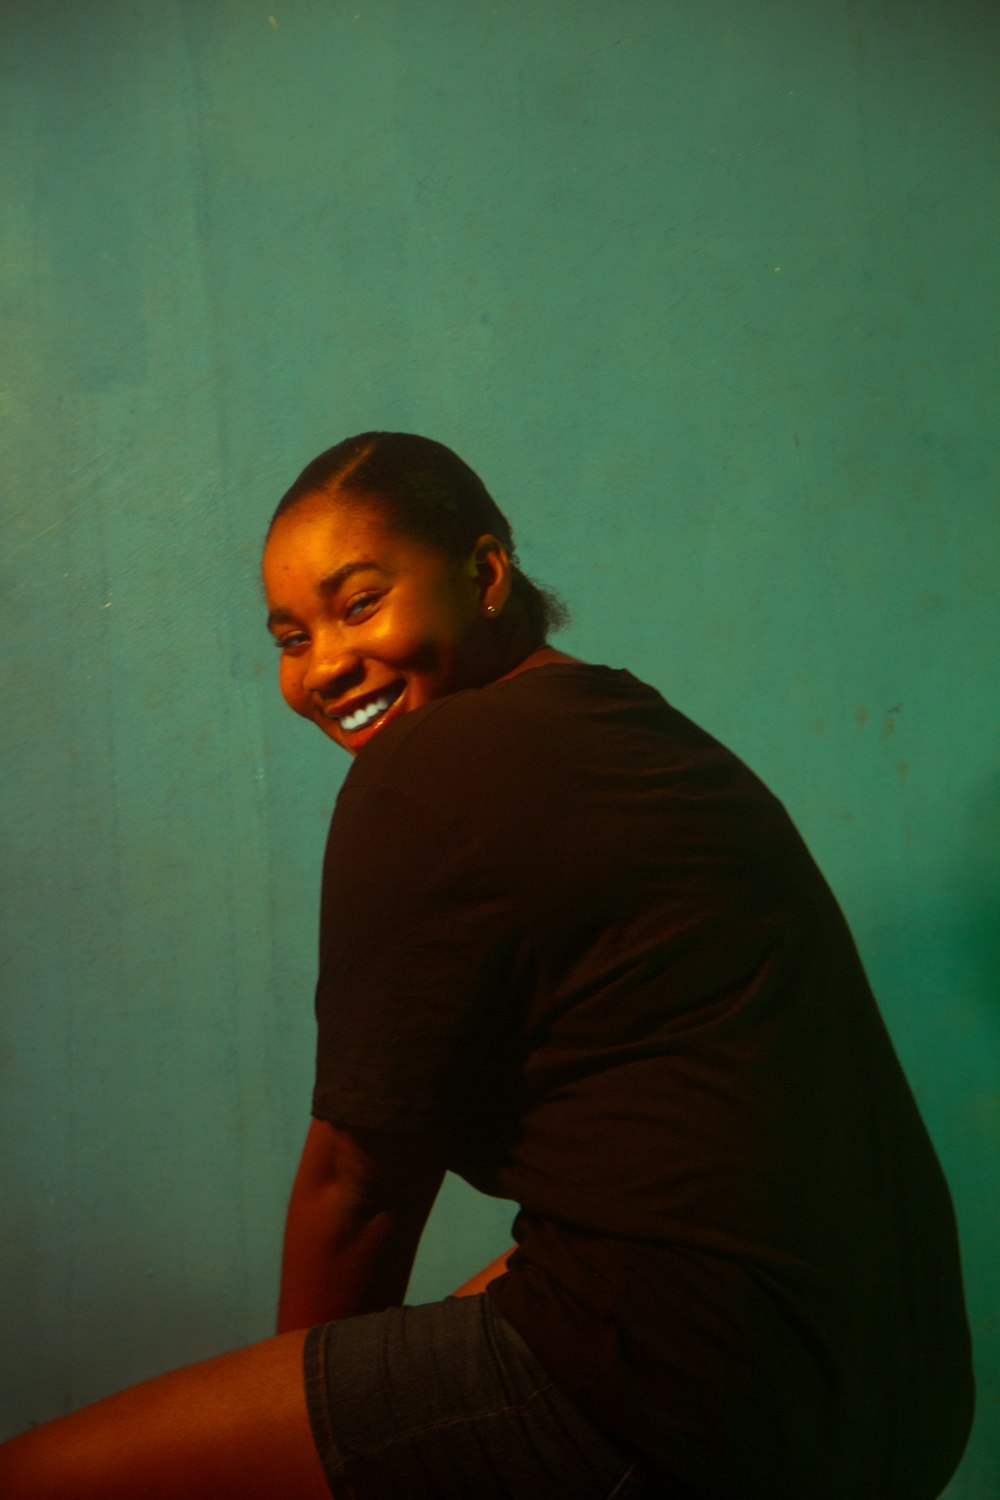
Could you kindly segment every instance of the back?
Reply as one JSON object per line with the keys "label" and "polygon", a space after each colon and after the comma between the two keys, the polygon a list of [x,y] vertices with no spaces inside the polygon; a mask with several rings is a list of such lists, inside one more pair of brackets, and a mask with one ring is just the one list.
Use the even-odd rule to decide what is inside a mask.
{"label": "back", "polygon": [[[448,1109],[405,1128],[436,1131],[450,1165],[483,1190],[517,1200],[519,1249],[490,1293],[543,1362],[589,1413],[656,1462],[682,1495],[917,1500],[938,1494],[961,1453],[969,1420],[968,1347],[952,1211],[946,1187],[838,908],[781,806],[737,759],[626,673],[562,663],[436,702],[382,733],[354,764],[334,817],[327,871],[326,960],[320,986],[320,1110],[350,1109],[342,1058],[374,1046],[372,1080],[391,1056],[414,1051],[407,1023],[436,1038],[390,1087],[394,1098],[447,1097]],[[344,995],[335,981],[359,941],[367,953],[365,1014],[344,1054]],[[375,843],[391,866],[388,888],[357,892],[358,858]],[[375,947],[395,950],[392,976],[370,966]],[[394,1019],[370,1032],[390,986]],[[373,903],[394,913],[385,931],[372,924]]]}

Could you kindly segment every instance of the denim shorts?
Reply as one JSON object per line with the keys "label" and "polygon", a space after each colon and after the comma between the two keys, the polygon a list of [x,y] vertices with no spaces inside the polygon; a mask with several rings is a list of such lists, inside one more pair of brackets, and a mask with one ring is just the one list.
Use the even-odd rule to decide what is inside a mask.
{"label": "denim shorts", "polygon": [[532,1500],[657,1500],[663,1494],[633,1455],[596,1429],[562,1393],[485,1294],[399,1308],[313,1327],[306,1336],[304,1363],[307,1401],[314,1438],[335,1500]]}

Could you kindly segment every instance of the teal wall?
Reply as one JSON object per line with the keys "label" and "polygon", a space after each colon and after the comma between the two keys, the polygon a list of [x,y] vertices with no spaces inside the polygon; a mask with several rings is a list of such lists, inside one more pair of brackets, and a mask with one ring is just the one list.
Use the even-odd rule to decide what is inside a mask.
{"label": "teal wall", "polygon": [[[842,899],[953,1186],[961,1223],[982,1390],[978,1434],[950,1495],[990,1500],[1000,1491],[1000,1018],[997,995],[998,702],[997,238],[999,10],[981,0],[261,0],[11,0],[4,6],[5,470],[3,547],[4,877],[2,1392],[5,1430],[47,1417],[142,1375],[266,1334],[272,1317],[283,1203],[308,1111],[317,862],[345,761],[279,703],[255,576],[261,532],[274,500],[305,460],[337,438],[369,426],[418,430],[450,442],[482,471],[518,525],[525,564],[566,593],[576,613],[566,649],[641,673],[745,756],[785,800]],[[443,1293],[505,1243],[510,1213],[449,1182],[420,1252],[414,1294]]]}

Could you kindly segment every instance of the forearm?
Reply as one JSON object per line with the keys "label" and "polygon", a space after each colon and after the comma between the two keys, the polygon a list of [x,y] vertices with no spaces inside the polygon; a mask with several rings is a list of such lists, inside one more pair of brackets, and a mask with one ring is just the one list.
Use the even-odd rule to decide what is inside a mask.
{"label": "forearm", "polygon": [[344,1141],[314,1121],[292,1191],[285,1231],[277,1331],[281,1332],[401,1304],[422,1230],[440,1178],[426,1173],[413,1180],[394,1178],[387,1190],[381,1180],[358,1176],[357,1155],[329,1149],[330,1140]]}

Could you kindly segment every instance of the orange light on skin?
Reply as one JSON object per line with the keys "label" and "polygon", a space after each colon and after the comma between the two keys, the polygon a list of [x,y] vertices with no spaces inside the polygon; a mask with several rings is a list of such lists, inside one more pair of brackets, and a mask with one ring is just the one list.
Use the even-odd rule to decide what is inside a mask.
{"label": "orange light on skin", "polygon": [[320,494],[303,500],[275,522],[264,552],[263,571],[269,627],[280,650],[279,685],[288,706],[353,755],[389,722],[442,695],[486,682],[505,673],[500,639],[485,611],[501,611],[510,593],[510,561],[501,543],[493,536],[480,537],[468,557],[458,561],[389,528],[375,505],[343,505]]}

